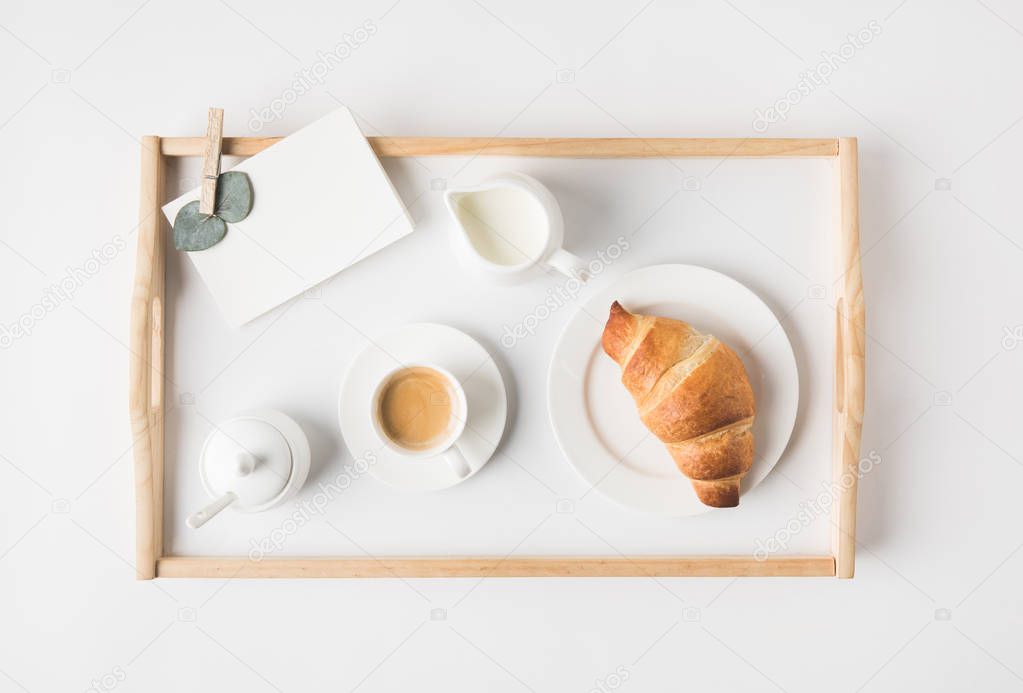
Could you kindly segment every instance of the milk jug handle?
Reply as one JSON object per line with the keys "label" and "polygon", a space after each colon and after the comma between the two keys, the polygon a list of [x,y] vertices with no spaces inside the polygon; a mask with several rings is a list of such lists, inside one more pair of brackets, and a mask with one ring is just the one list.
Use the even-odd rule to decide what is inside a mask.
{"label": "milk jug handle", "polygon": [[546,260],[546,264],[567,276],[574,278],[584,284],[590,277],[586,264],[583,259],[563,249],[559,248],[552,253]]}

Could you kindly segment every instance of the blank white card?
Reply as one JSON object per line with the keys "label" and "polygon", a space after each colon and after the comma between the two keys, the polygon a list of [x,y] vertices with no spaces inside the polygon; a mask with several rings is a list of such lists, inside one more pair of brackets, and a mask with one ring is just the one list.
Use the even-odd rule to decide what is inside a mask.
{"label": "blank white card", "polygon": [[[412,221],[371,147],[348,110],[342,107],[231,169],[247,173],[254,189],[254,203],[250,215],[242,222],[228,224],[228,232],[222,241],[208,250],[187,253],[231,326],[241,326],[413,231]],[[171,224],[180,208],[199,197],[199,187],[162,207]]]}

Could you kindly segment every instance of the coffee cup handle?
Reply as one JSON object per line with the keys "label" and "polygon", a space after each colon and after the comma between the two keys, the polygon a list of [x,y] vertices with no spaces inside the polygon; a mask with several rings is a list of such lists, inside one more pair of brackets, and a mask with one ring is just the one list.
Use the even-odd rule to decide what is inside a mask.
{"label": "coffee cup handle", "polygon": [[469,476],[472,470],[464,455],[456,442],[442,454],[444,460],[460,480]]}
{"label": "coffee cup handle", "polygon": [[554,251],[546,260],[547,265],[567,276],[576,279],[584,284],[590,277],[586,263],[579,257],[560,248]]}

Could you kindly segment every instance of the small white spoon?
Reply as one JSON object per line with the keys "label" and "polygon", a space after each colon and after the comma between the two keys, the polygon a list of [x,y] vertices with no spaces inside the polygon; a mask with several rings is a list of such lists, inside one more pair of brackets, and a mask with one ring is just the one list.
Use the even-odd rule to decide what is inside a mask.
{"label": "small white spoon", "polygon": [[196,512],[187,518],[186,523],[190,528],[196,529],[202,526],[211,519],[229,506],[239,498],[234,492],[228,492],[223,495],[202,509]]}

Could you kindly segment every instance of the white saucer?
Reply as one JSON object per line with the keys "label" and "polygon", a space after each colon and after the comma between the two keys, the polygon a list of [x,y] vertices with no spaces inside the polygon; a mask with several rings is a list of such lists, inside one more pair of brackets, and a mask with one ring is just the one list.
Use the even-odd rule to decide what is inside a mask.
{"label": "white saucer", "polygon": [[698,501],[689,481],[679,472],[662,443],[643,426],[630,395],[621,383],[620,367],[601,349],[601,337],[611,303],[617,299],[631,312],[681,319],[727,343],[742,359],[754,391],[757,413],[753,428],[755,452],[753,466],[742,482],[741,491],[744,495],[766,477],[784,452],[795,423],[799,392],[796,360],[784,330],[770,309],[753,292],[733,279],[706,268],[687,265],[659,265],[633,271],[587,302],[570,321],[554,351],[548,381],[548,401],[552,429],[565,456],[587,482],[609,498],[625,506],[668,516],[696,515],[712,509]]}
{"label": "white saucer", "polygon": [[[369,466],[370,473],[380,481],[403,491],[435,491],[453,486],[477,473],[492,456],[503,434],[507,415],[507,399],[505,386],[497,366],[487,351],[471,337],[451,327],[429,323],[410,324],[379,339],[365,349],[350,365],[339,395],[339,419],[342,434],[350,453],[358,458],[372,451],[377,461]],[[465,431],[458,442],[472,472],[460,480],[442,458],[413,459],[403,456],[384,445],[375,434],[371,419],[370,404],[375,388],[385,374],[403,363],[435,363],[449,371],[461,382],[466,394],[469,412]]]}

